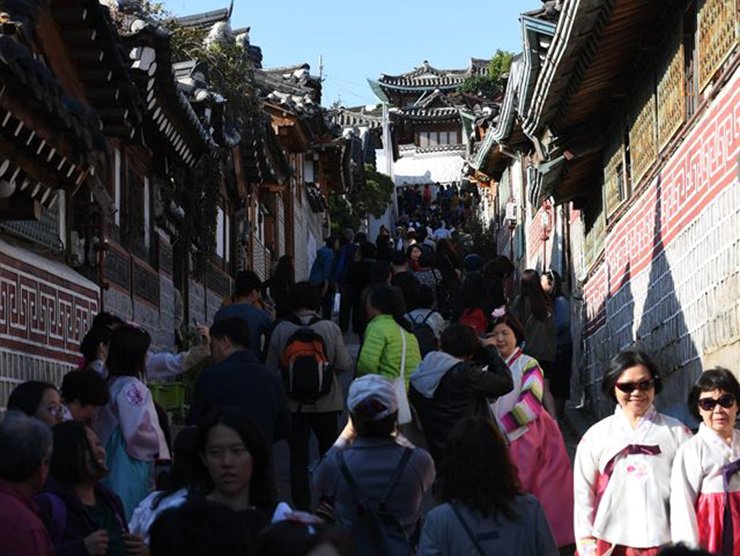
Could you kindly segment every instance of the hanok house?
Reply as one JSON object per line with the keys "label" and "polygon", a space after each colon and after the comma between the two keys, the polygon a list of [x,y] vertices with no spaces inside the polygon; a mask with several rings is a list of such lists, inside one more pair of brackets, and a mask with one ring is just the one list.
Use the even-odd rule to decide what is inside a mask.
{"label": "hanok house", "polygon": [[[123,43],[128,53],[133,78],[146,105],[143,126],[148,153],[137,152],[128,147],[116,149],[113,182],[117,197],[129,200],[129,211],[121,210],[122,225],[117,219],[112,231],[122,240],[121,229],[144,230],[144,238],[128,238],[129,247],[120,249],[113,247],[105,261],[126,258],[131,250],[130,278],[110,265],[111,272],[108,278],[113,285],[106,293],[106,303],[125,311],[132,296],[134,316],[148,328],[157,330],[161,345],[170,347],[182,325],[194,321],[209,323],[224,298],[231,293],[231,276],[235,267],[233,215],[237,194],[229,186],[219,167],[235,143],[224,130],[223,115],[224,99],[211,91],[207,82],[207,65],[195,62],[173,63],[169,31],[143,19],[127,16],[122,19]],[[216,217],[215,255],[205,269],[195,269],[193,262],[193,251],[204,247],[185,227],[187,218],[194,223],[202,201],[189,195],[198,181],[214,188]],[[127,196],[125,186],[131,179],[143,182],[143,188],[135,188]],[[148,161],[140,178],[136,176],[136,159]],[[127,287],[133,281],[133,297]]]}
{"label": "hanok house", "polygon": [[265,113],[269,116],[270,128],[264,135],[270,141],[276,140],[283,156],[274,153],[275,162],[287,162],[287,166],[273,165],[282,175],[264,171],[255,195],[264,214],[263,228],[256,236],[258,248],[262,243],[266,249],[265,275],[269,276],[268,256],[274,260],[285,254],[292,256],[297,280],[307,278],[317,250],[329,234],[328,195],[331,190],[341,191],[353,179],[350,167],[351,148],[348,141],[338,136],[338,130],[333,129],[326,118],[326,112],[321,106],[321,80],[311,75],[308,63],[295,66],[255,70],[255,74]]}
{"label": "hanok house", "polygon": [[489,60],[472,59],[467,69],[445,70],[434,68],[427,61],[412,71],[398,75],[381,75],[379,80],[369,82],[374,93],[387,108],[386,121],[390,127],[389,137],[383,139],[391,145],[385,145],[385,156],[378,160],[378,168],[387,168],[397,187],[421,185],[438,183],[444,185],[460,183],[469,138],[463,129],[463,118],[464,106],[454,95],[457,89],[468,77],[486,75]]}
{"label": "hanok house", "polygon": [[738,44],[738,12],[736,2],[723,0],[640,2],[564,1],[548,53],[533,84],[530,98],[521,111],[523,130],[537,147],[527,182],[528,196],[539,206],[546,201],[570,207],[563,249],[570,250],[570,270],[584,300],[580,385],[592,410],[600,415],[611,411],[611,403],[600,394],[600,381],[608,359],[622,349],[636,346],[655,356],[664,377],[665,389],[656,402],[662,409],[685,418],[687,390],[702,370],[721,363],[731,369],[740,355],[740,316],[738,309],[740,242],[740,189],[738,181],[740,82]]}
{"label": "hanok house", "polygon": [[522,52],[514,56],[499,110],[493,110],[475,120],[475,141],[469,155],[468,178],[486,188],[485,202],[482,207],[493,226],[498,252],[509,257],[520,272],[528,268],[546,269],[553,268],[567,277],[568,251],[563,249],[565,233],[565,206],[553,207],[550,202],[540,203],[530,195],[528,167],[541,148],[538,142],[524,134],[522,126],[543,61],[547,58],[560,12],[560,3],[548,0],[541,8],[523,13],[519,18],[522,42]]}
{"label": "hanok house", "polygon": [[31,378],[58,382],[62,374],[79,363],[78,344],[101,305],[98,285],[104,253],[100,222],[115,210],[107,188],[106,136],[126,141],[136,140],[140,114],[136,106],[138,94],[131,84],[107,11],[95,1],[72,1],[53,4],[41,0],[4,4],[0,11],[0,339],[0,405],[16,383]]}

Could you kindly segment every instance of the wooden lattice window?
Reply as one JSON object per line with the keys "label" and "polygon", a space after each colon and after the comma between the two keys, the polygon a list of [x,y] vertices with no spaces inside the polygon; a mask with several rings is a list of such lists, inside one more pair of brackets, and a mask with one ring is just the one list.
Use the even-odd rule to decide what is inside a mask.
{"label": "wooden lattice window", "polygon": [[658,138],[659,148],[663,149],[682,125],[685,120],[684,79],[684,54],[682,40],[682,22],[678,20],[665,45],[662,50],[665,54],[660,63],[658,78],[657,95],[658,117]]}
{"label": "wooden lattice window", "polygon": [[733,50],[737,44],[737,9],[736,0],[700,0],[698,8],[698,60],[699,86],[701,91],[705,88]]}
{"label": "wooden lattice window", "polygon": [[631,158],[633,177],[633,184],[637,185],[657,159],[657,114],[655,87],[652,75],[648,75],[644,81],[645,85],[637,97],[639,101],[635,109],[636,114],[633,118],[633,123],[629,131],[629,140],[631,147]]}

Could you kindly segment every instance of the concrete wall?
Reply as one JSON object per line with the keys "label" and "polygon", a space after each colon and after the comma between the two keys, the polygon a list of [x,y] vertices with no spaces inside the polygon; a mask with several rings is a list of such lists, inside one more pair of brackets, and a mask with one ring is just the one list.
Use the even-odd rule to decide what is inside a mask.
{"label": "concrete wall", "polygon": [[[737,363],[740,352],[740,188],[738,182],[738,156],[740,152],[740,73],[734,76],[691,129],[683,142],[664,164],[659,174],[641,195],[632,201],[628,211],[607,231],[603,261],[590,272],[583,285],[585,303],[583,379],[592,410],[600,416],[610,412],[612,404],[599,394],[601,376],[609,358],[622,349],[635,345],[655,356],[665,378],[665,389],[655,404],[669,413],[687,419],[686,398],[690,386],[701,371],[717,363],[726,363],[736,373],[740,373]],[[582,259],[582,244],[578,226],[572,228],[574,260]]]}

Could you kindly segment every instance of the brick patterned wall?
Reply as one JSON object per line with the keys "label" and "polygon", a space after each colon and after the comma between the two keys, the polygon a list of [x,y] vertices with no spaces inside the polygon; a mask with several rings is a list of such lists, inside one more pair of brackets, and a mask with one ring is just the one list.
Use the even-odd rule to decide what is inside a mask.
{"label": "brick patterned wall", "polygon": [[99,307],[99,288],[61,263],[49,261],[38,255],[0,240],[0,347],[0,408],[4,408],[9,393],[15,385],[26,380],[37,379],[59,384],[64,373],[73,368],[80,362],[79,344]]}
{"label": "brick patterned wall", "polygon": [[607,234],[603,264],[593,271],[584,285],[586,307],[584,373],[593,411],[602,415],[611,410],[611,404],[599,396],[600,378],[609,357],[633,343],[655,356],[666,378],[666,388],[656,405],[678,416],[685,417],[685,401],[689,386],[700,372],[706,358],[740,343],[740,225],[740,188],[738,184],[738,157],[740,153],[740,74],[736,73],[681,145],[662,168],[660,174]]}

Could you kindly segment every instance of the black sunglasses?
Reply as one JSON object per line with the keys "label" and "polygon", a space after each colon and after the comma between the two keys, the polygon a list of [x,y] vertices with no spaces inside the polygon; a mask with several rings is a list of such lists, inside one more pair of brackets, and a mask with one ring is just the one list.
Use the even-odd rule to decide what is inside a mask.
{"label": "black sunglasses", "polygon": [[655,379],[651,378],[640,382],[632,382],[616,383],[615,386],[621,391],[628,394],[633,392],[634,390],[647,391],[653,388],[655,384]]}
{"label": "black sunglasses", "polygon": [[731,394],[725,394],[716,399],[707,397],[705,398],[701,398],[697,401],[700,408],[706,411],[713,411],[717,404],[724,408],[729,408],[733,406],[736,402],[735,397]]}

